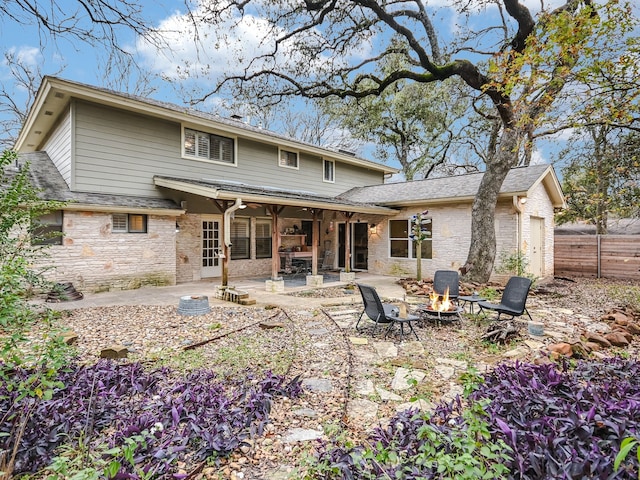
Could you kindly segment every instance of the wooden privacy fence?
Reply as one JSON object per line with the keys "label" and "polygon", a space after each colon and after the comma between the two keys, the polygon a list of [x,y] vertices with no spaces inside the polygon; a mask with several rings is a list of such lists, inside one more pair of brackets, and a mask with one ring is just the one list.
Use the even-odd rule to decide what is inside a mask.
{"label": "wooden privacy fence", "polygon": [[610,278],[640,279],[640,236],[634,235],[556,235],[554,239],[554,265],[555,275],[578,276],[586,276]]}

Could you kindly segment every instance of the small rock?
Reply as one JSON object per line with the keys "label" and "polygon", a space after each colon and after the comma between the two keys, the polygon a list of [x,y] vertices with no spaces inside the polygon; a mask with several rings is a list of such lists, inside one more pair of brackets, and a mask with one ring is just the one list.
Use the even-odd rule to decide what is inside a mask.
{"label": "small rock", "polygon": [[590,349],[591,352],[595,351],[599,351],[602,347],[603,346],[599,344],[594,342],[586,342],[585,345],[586,346]]}
{"label": "small rock", "polygon": [[269,321],[271,322],[262,322],[259,324],[260,328],[267,330],[270,329],[280,328],[284,328],[285,326],[283,322],[273,321]]}
{"label": "small rock", "polygon": [[380,387],[376,387],[376,391],[380,397],[382,401],[402,401],[402,397],[398,395],[388,391]]}
{"label": "small rock", "polygon": [[355,393],[359,395],[366,396],[374,394],[375,390],[373,381],[369,379],[364,379],[356,384],[355,389]]}
{"label": "small rock", "polygon": [[359,337],[349,337],[350,342],[355,345],[366,345],[368,344],[368,340],[367,338]]}
{"label": "small rock", "polygon": [[307,390],[314,392],[325,393],[331,392],[333,388],[332,381],[329,379],[311,378],[303,379],[302,383],[302,387]]}
{"label": "small rock", "polygon": [[503,353],[501,357],[508,358],[520,358],[524,357],[529,354],[529,349],[526,347],[520,346],[508,351]]}
{"label": "small rock", "polygon": [[525,340],[523,343],[533,351],[536,351],[541,349],[545,347],[544,343],[538,341],[532,340]]}
{"label": "small rock", "polygon": [[455,370],[452,366],[440,365],[435,366],[435,370],[440,376],[446,380],[449,380],[455,374]]}
{"label": "small rock", "polygon": [[128,354],[128,349],[121,345],[115,345],[101,350],[100,358],[115,359],[127,358]]}
{"label": "small rock", "polygon": [[75,332],[71,331],[72,332],[65,332],[61,337],[63,342],[67,345],[73,345],[77,343],[79,337]]}
{"label": "small rock", "polygon": [[418,399],[412,402],[403,403],[396,406],[396,411],[399,412],[411,409],[422,411],[427,411],[433,409],[434,406],[435,405],[423,399]]}
{"label": "small rock", "polygon": [[610,341],[610,344],[618,347],[625,347],[629,345],[629,341],[621,332],[615,331],[605,335],[606,340]]}
{"label": "small rock", "polygon": [[548,350],[553,353],[563,356],[571,357],[573,354],[573,350],[571,345],[567,343],[562,342],[562,343],[553,344],[548,346]]}
{"label": "small rock", "polygon": [[594,332],[586,332],[585,337],[587,341],[587,342],[591,342],[596,343],[606,348],[611,347],[611,343],[606,337],[606,335],[604,336],[598,334]]}
{"label": "small rock", "polygon": [[396,345],[392,342],[377,342],[372,344],[373,347],[376,351],[379,356],[383,358],[392,358],[397,357],[398,353],[398,349]]}
{"label": "small rock", "polygon": [[629,322],[626,328],[631,334],[636,335],[640,335],[640,325],[637,324],[632,322]]}
{"label": "small rock", "polygon": [[318,412],[314,410],[309,408],[301,408],[303,409],[298,409],[293,411],[292,413],[294,416],[310,418],[314,418],[318,416]]}
{"label": "small rock", "polygon": [[323,436],[323,432],[317,430],[298,428],[290,429],[283,438],[283,443],[292,443],[310,441],[319,439]]}

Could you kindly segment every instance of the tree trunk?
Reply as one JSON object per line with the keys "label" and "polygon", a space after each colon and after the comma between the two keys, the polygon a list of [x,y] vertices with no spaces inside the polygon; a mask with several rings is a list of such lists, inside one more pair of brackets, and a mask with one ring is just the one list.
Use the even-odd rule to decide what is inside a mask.
{"label": "tree trunk", "polygon": [[517,164],[518,156],[518,149],[522,135],[518,129],[504,129],[500,141],[499,149],[489,160],[478,191],[472,206],[471,243],[466,264],[471,266],[465,276],[466,280],[474,282],[485,283],[489,280],[493,268],[496,255],[495,213],[499,191],[510,169]]}

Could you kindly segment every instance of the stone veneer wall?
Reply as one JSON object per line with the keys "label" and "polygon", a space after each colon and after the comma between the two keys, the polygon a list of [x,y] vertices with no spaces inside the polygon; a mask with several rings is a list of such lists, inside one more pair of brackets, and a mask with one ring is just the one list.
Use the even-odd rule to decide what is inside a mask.
{"label": "stone veneer wall", "polygon": [[[393,258],[389,257],[388,220],[397,219],[405,219],[428,208],[433,224],[432,259],[423,259],[422,270],[424,278],[432,278],[434,272],[439,269],[452,269],[456,270],[465,263],[468,253],[471,236],[471,204],[444,206],[414,207],[404,209],[397,215],[381,221],[377,226],[376,233],[369,235],[369,273],[403,277],[416,275],[416,259],[405,259]],[[512,250],[516,248],[517,238],[516,218],[511,203],[498,203],[496,211],[495,224],[497,239],[497,248],[499,252],[503,249]]]}
{"label": "stone veneer wall", "polygon": [[111,233],[111,213],[65,211],[63,223],[64,238],[62,246],[53,246],[48,249],[50,256],[44,263],[56,267],[47,274],[50,279],[57,281],[71,281],[79,291],[102,291],[138,288],[145,285],[175,285],[176,278],[175,218],[149,215],[147,228],[148,232],[144,234],[130,233]]}

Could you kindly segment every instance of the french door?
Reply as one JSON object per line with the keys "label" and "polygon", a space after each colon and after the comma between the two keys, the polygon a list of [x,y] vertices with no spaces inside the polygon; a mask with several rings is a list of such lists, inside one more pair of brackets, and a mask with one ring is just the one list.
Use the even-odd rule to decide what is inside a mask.
{"label": "french door", "polygon": [[222,252],[222,241],[220,227],[222,219],[218,216],[210,216],[202,215],[202,257],[201,278],[219,277],[222,274],[220,253]]}

